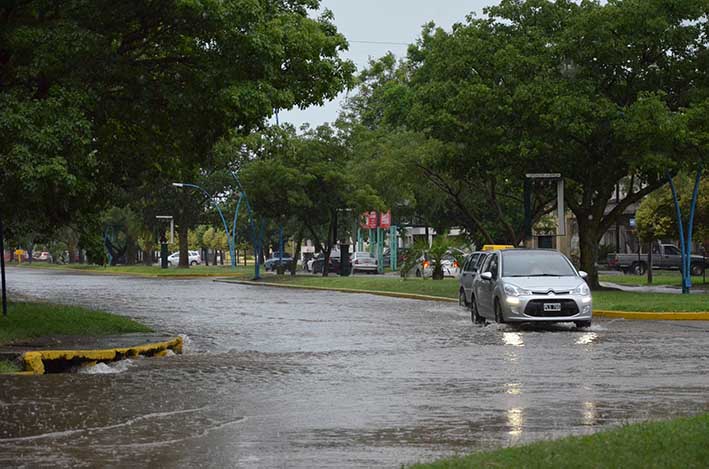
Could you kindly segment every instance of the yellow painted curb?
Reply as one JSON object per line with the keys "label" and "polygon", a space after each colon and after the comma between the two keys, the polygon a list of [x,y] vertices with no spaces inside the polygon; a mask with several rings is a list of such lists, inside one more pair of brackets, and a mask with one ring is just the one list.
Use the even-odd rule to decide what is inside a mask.
{"label": "yellow painted curb", "polygon": [[621,318],[633,320],[698,320],[709,321],[709,312],[631,312],[621,311],[593,310],[593,316],[616,318]]}
{"label": "yellow painted curb", "polygon": [[183,345],[183,341],[182,337],[177,337],[170,340],[161,342],[144,344],[132,347],[92,350],[53,350],[25,352],[22,357],[26,370],[32,374],[45,374],[44,360],[54,360],[77,361],[81,362],[114,361],[119,359],[141,355],[157,355],[164,354],[166,350],[170,349],[177,353],[182,353]]}
{"label": "yellow painted curb", "polygon": [[325,291],[335,291],[347,293],[367,294],[407,299],[424,300],[429,301],[458,302],[457,299],[435,296],[419,294],[395,292],[352,289],[337,287],[324,287],[301,285],[286,284],[256,281],[230,280],[214,280],[218,282],[271,287],[297,289]]}

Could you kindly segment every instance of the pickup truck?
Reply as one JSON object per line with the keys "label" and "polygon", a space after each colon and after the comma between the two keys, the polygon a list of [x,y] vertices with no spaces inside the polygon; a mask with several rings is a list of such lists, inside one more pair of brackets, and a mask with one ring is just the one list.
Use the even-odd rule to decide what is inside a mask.
{"label": "pickup truck", "polygon": [[[643,253],[639,254],[635,253],[624,254],[620,253],[612,253],[608,255],[608,267],[612,269],[621,270],[625,273],[629,273],[641,275],[645,274],[648,266],[647,261],[647,253]],[[657,243],[653,245],[653,268],[660,269],[675,269],[679,270],[681,266],[681,254],[679,249],[674,245],[668,244]],[[703,275],[707,263],[704,257],[697,255],[691,255],[690,267],[691,275],[695,276],[699,276]]]}

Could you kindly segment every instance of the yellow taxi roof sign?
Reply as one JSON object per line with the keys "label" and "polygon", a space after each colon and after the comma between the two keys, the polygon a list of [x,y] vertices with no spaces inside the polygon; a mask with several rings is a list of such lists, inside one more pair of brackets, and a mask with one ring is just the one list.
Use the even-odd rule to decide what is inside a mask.
{"label": "yellow taxi roof sign", "polygon": [[514,245],[484,245],[481,250],[484,251],[502,250],[507,249],[514,249]]}

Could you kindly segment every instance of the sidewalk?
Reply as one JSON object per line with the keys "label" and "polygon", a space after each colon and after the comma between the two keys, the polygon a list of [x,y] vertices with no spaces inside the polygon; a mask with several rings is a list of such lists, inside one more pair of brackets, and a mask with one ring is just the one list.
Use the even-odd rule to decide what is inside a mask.
{"label": "sidewalk", "polygon": [[[669,286],[634,286],[622,285],[611,282],[599,282],[602,287],[617,289],[623,291],[641,293],[659,293],[678,294],[682,294],[681,288]],[[693,288],[690,294],[707,294],[709,291],[701,288]]]}

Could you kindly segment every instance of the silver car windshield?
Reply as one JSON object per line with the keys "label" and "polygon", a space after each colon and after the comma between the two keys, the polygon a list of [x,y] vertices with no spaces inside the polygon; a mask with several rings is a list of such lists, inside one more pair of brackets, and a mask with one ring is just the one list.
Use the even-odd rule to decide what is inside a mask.
{"label": "silver car windshield", "polygon": [[575,272],[565,257],[559,254],[544,251],[536,252],[531,251],[517,252],[510,251],[503,254],[503,277],[525,277],[548,276],[560,277],[561,276],[576,276]]}

